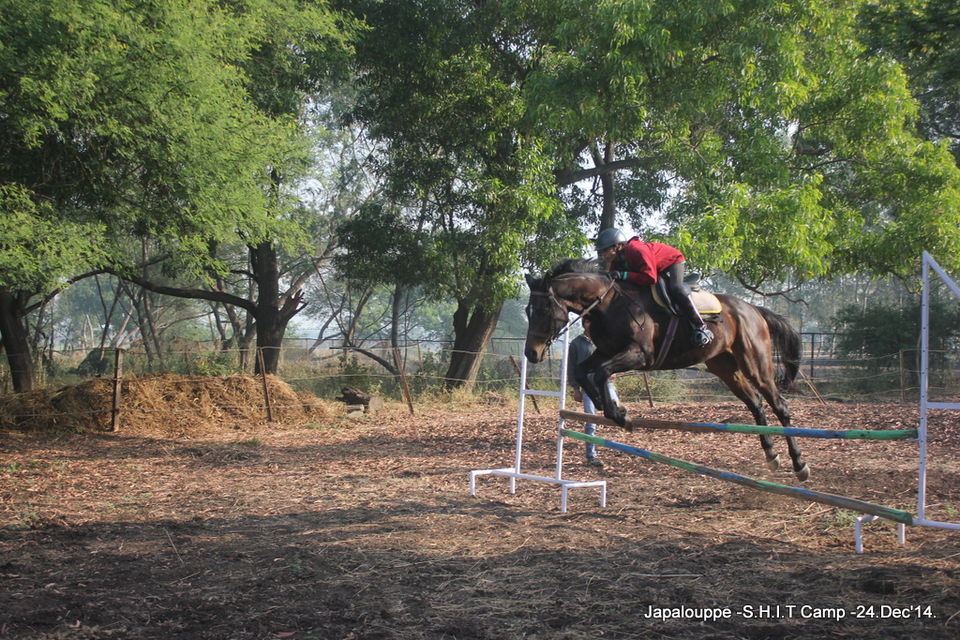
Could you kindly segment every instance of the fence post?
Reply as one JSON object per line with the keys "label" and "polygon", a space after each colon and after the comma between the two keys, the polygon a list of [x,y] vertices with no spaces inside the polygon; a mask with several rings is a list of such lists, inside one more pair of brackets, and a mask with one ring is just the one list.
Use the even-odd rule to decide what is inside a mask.
{"label": "fence post", "polygon": [[257,357],[260,371],[265,402],[266,413],[268,422],[274,422],[271,402],[268,387],[265,369],[265,364],[262,349],[263,348],[257,347]]}
{"label": "fence post", "polygon": [[409,411],[411,416],[415,414],[413,405],[407,380],[405,373],[404,364],[401,357],[399,348],[394,346],[393,351],[394,358],[401,384],[402,391],[408,406]]}
{"label": "fence post", "polygon": [[113,379],[113,393],[111,415],[111,431],[116,432],[119,428],[120,405],[121,395],[121,383],[122,377],[121,373],[122,365],[122,356],[123,350],[119,348],[115,348],[115,369]]}
{"label": "fence post", "polygon": [[645,385],[649,406],[650,408],[654,407],[654,402],[652,396],[651,389],[646,371],[642,371],[642,375]]}
{"label": "fence post", "polygon": [[900,395],[900,401],[903,402],[905,401],[905,373],[904,350],[899,351]]}

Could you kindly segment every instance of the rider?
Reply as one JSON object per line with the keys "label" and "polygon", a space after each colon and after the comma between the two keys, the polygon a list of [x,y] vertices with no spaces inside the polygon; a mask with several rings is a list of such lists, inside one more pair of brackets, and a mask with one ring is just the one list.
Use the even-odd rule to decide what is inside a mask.
{"label": "rider", "polygon": [[596,240],[597,255],[610,271],[609,275],[616,280],[624,280],[640,285],[651,285],[663,280],[671,298],[686,315],[695,329],[692,340],[694,346],[701,348],[709,344],[714,337],[697,310],[690,290],[683,281],[685,257],[680,251],[669,245],[653,242],[645,242],[636,236],[628,240],[620,229],[609,228],[600,232]]}

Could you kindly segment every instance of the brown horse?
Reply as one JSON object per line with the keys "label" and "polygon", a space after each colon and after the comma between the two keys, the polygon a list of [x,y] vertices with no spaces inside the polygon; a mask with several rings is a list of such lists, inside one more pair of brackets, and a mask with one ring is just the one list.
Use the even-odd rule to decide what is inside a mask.
{"label": "brown horse", "polygon": [[[575,379],[607,417],[624,427],[626,423],[626,410],[610,401],[606,383],[611,375],[629,370],[676,369],[703,363],[710,372],[720,378],[749,409],[758,425],[767,425],[761,402],[765,399],[783,426],[790,426],[790,415],[775,378],[773,355],[775,347],[779,349],[784,371],[780,384],[784,389],[798,374],[801,347],[800,338],[781,315],[728,295],[716,295],[722,309],[717,315],[705,316],[716,339],[704,348],[690,347],[690,324],[681,320],[675,338],[666,345],[667,353],[661,354],[672,314],[655,302],[651,288],[617,283],[602,273],[560,273],[536,279],[526,276],[531,293],[527,311],[529,323],[524,354],[533,364],[542,361],[549,345],[564,329],[571,311],[589,320],[589,334],[596,347],[595,353],[575,368]],[[786,437],[793,468],[800,481],[808,479],[809,470],[793,437]],[[760,440],[770,469],[779,468],[779,455],[774,452],[771,436],[761,435]],[[562,264],[568,269],[573,260]]]}

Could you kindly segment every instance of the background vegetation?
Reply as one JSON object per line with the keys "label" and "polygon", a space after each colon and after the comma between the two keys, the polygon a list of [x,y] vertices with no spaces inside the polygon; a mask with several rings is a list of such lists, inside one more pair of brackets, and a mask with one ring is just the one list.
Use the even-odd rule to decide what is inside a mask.
{"label": "background vegetation", "polygon": [[[43,381],[108,372],[107,348],[129,348],[131,368],[216,374],[239,370],[279,372],[293,360],[330,356],[338,371],[391,376],[399,371],[393,349],[401,347],[420,388],[468,388],[512,375],[507,363],[484,364],[495,338],[523,335],[521,272],[541,269],[563,256],[584,254],[597,230],[618,224],[679,247],[716,288],[774,307],[806,333],[843,333],[835,348],[842,358],[901,358],[914,345],[918,259],[924,249],[955,274],[960,268],[960,172],[958,168],[958,8],[946,0],[846,1],[581,0],[470,2],[451,0],[350,1],[0,0],[0,320],[6,389],[25,392]],[[954,303],[939,305],[944,350],[955,344]],[[415,359],[410,346],[427,339],[450,342]],[[283,345],[293,337],[305,338],[302,359]],[[190,352],[189,364],[174,365],[174,354]]]}

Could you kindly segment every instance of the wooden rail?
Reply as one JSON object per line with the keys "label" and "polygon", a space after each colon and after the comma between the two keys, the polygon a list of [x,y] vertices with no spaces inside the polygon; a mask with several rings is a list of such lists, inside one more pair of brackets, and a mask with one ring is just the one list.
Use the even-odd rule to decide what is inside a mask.
{"label": "wooden rail", "polygon": [[[898,440],[917,438],[917,430],[867,430],[859,429],[837,430],[816,429],[792,427],[710,423],[676,422],[657,420],[636,419],[628,420],[624,428],[629,431],[637,429],[668,429],[702,433],[737,433],[802,437],[842,439]],[[595,415],[565,410],[560,410],[560,417],[567,420],[617,426],[615,422],[601,415]]]}
{"label": "wooden rail", "polygon": [[769,482],[688,462],[628,445],[565,429],[560,429],[561,435],[639,456],[651,461],[664,464],[721,480],[747,486],[754,489],[861,512],[909,525],[913,525],[913,515],[906,511],[887,507],[847,497]]}

